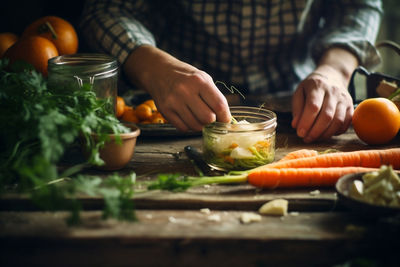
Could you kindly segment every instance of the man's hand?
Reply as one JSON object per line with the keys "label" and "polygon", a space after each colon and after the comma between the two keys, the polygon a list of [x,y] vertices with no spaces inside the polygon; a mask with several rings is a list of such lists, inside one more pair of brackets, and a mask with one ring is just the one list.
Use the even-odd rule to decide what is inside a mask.
{"label": "man's hand", "polygon": [[335,135],[343,134],[348,128],[351,122],[352,116],[354,111],[352,98],[348,92],[347,88],[351,74],[357,65],[357,59],[349,52],[343,49],[337,48],[332,48],[325,53],[315,71],[300,83],[293,96],[292,103],[292,112],[293,114],[292,127],[297,129],[297,135],[307,142],[327,139]]}
{"label": "man's hand", "polygon": [[182,131],[200,131],[204,125],[216,121],[229,122],[231,118],[227,101],[225,97],[215,85],[211,77],[206,73],[190,65],[185,63],[154,47],[148,46],[143,46],[136,49],[128,58],[124,66],[124,70],[133,83],[147,91],[152,97],[163,116],[178,129]]}

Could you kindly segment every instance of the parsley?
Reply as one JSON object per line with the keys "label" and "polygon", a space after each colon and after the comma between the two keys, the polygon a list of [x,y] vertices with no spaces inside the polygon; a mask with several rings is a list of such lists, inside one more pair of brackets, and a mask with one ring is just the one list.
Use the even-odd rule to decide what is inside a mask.
{"label": "parsley", "polygon": [[247,172],[239,172],[237,173],[229,173],[225,175],[219,176],[203,176],[199,177],[189,176],[182,175],[178,173],[174,174],[159,174],[157,180],[149,184],[147,188],[149,190],[164,190],[168,191],[177,192],[184,191],[191,187],[213,184],[232,184],[243,183],[247,181]]}
{"label": "parsley", "polygon": [[[79,216],[80,204],[75,196],[79,192],[104,196],[105,203],[104,218],[113,217],[123,219],[133,219],[131,197],[133,193],[132,185],[134,178],[122,178],[115,174],[105,179],[76,175],[86,166],[104,164],[99,155],[99,150],[104,144],[110,133],[117,134],[127,132],[128,128],[121,124],[112,112],[110,99],[101,99],[96,97],[91,85],[85,83],[79,91],[72,86],[67,85],[60,88],[49,88],[46,79],[39,73],[33,70],[31,66],[19,63],[12,66],[11,71],[7,69],[8,60],[0,60],[0,124],[2,129],[0,133],[0,193],[12,188],[18,192],[29,193],[33,200],[39,207],[49,210],[67,209],[72,211],[71,223],[78,221]],[[60,175],[58,165],[65,152],[77,143],[79,139],[84,140],[89,156],[86,162],[73,166]],[[54,182],[65,175],[72,177],[63,186]],[[92,133],[99,134],[99,140],[93,141]]]}

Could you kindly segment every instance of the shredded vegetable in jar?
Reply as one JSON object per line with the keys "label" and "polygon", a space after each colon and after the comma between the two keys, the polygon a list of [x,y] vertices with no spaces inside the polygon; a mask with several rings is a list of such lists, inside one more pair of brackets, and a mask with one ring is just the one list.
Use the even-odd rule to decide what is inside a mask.
{"label": "shredded vegetable in jar", "polygon": [[252,107],[235,106],[230,109],[233,118],[231,123],[227,123],[215,122],[208,125],[203,128],[203,156],[205,161],[213,168],[226,171],[233,170],[244,170],[249,169],[272,162],[275,156],[275,138],[277,122],[276,114],[272,111],[261,108]]}

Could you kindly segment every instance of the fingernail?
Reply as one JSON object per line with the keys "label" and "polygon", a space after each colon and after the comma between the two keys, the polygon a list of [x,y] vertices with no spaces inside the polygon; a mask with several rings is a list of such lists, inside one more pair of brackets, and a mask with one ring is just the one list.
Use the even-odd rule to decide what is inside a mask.
{"label": "fingernail", "polygon": [[298,132],[298,136],[300,137],[304,137],[306,133],[305,130],[306,129],[299,129]]}

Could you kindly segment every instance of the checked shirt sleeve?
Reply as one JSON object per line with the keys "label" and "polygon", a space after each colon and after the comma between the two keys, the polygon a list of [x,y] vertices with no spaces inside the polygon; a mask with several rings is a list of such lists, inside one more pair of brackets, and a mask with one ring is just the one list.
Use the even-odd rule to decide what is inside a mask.
{"label": "checked shirt sleeve", "polygon": [[89,0],[86,3],[80,24],[82,35],[90,48],[102,53],[106,53],[116,57],[119,63],[123,64],[131,52],[136,48],[144,44],[155,46],[155,39],[151,32],[139,21],[141,16],[146,13],[146,1],[103,0]]}
{"label": "checked shirt sleeve", "polygon": [[382,5],[381,1],[375,0],[335,0],[330,2],[329,7],[325,11],[325,20],[311,46],[313,59],[317,61],[325,50],[333,46],[338,46],[346,48],[357,56],[360,64],[367,68],[373,67],[380,63],[380,57],[373,45],[378,33],[382,12]]}

